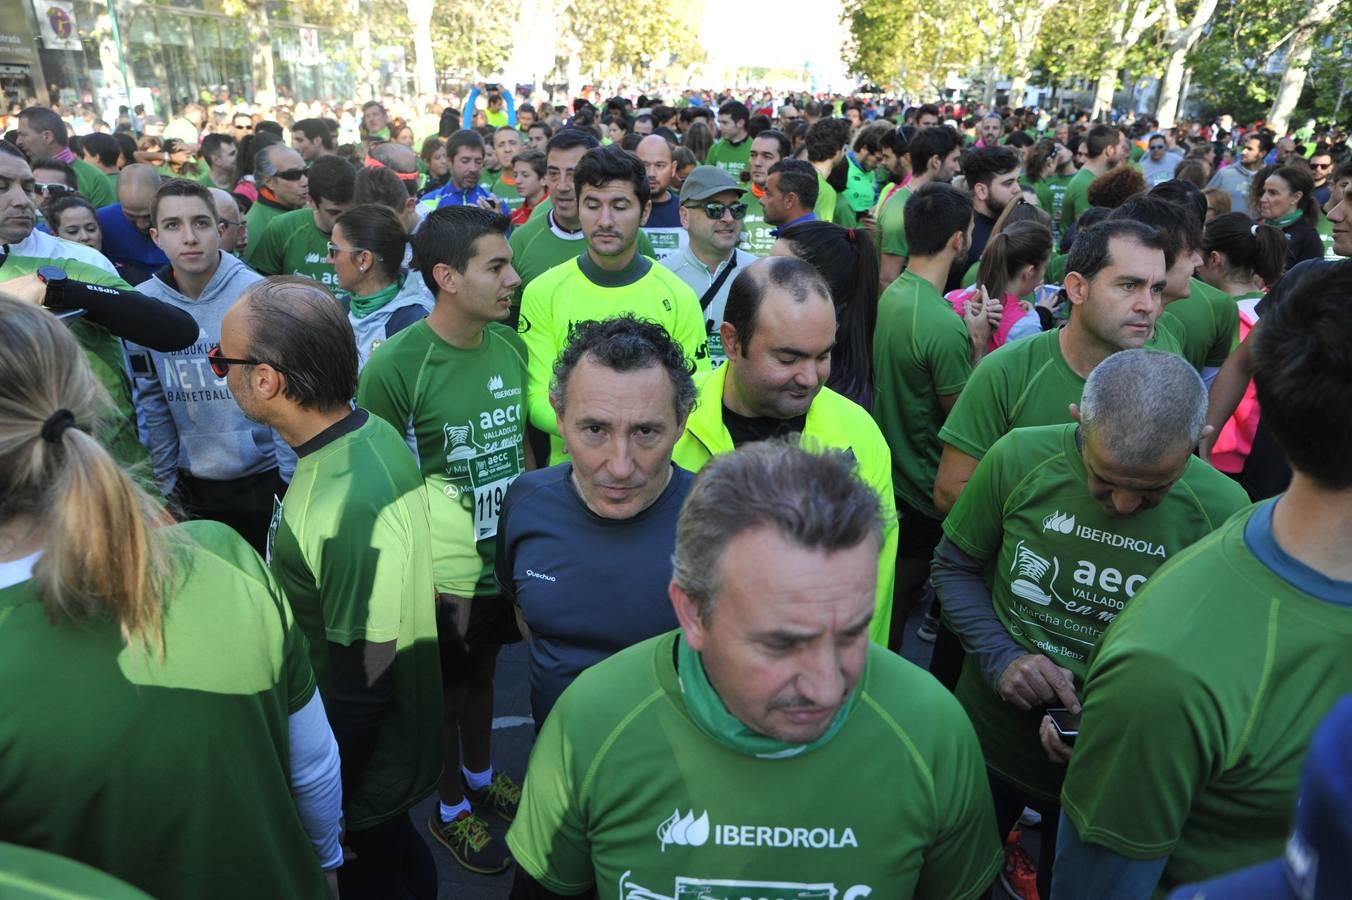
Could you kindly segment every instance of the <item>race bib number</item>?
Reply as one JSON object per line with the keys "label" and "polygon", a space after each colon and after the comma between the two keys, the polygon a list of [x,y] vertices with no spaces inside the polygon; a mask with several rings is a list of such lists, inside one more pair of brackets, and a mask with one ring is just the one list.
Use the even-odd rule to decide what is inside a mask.
{"label": "race bib number", "polygon": [[496,537],[502,502],[508,488],[521,471],[516,447],[505,449],[473,457],[469,462],[469,473],[474,495],[474,507],[473,512],[476,541]]}
{"label": "race bib number", "polygon": [[705,879],[677,877],[675,900],[838,900],[836,888],[831,884],[818,884]]}

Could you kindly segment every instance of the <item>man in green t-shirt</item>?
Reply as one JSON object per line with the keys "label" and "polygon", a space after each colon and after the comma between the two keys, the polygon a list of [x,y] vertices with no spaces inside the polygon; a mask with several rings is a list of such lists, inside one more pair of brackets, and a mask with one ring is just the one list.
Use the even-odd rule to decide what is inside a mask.
{"label": "man in green t-shirt", "polygon": [[[549,196],[537,209],[546,210],[512,232],[510,242],[514,254],[513,263],[521,279],[513,301],[518,307],[525,290],[536,278],[558,265],[587,252],[579,211],[579,201],[574,175],[586,151],[600,146],[600,141],[590,131],[570,128],[561,130],[549,139],[546,151],[546,180]],[[651,258],[655,255],[648,236],[640,231],[637,239],[638,253]]]}
{"label": "man in green t-shirt", "polygon": [[1242,487],[1191,454],[1205,432],[1206,390],[1200,378],[1182,358],[1170,353],[1140,349],[1113,353],[1089,375],[1072,424],[1019,428],[1001,438],[984,457],[943,525],[944,537],[935,555],[934,585],[947,622],[968,650],[956,692],[977,732],[992,779],[1000,836],[1008,833],[1026,804],[1039,810],[1044,824],[1037,876],[1040,895],[1050,896],[1059,792],[1065,768],[1049,759],[1039,740],[1045,706],[1080,711],[1077,686],[1082,684],[1089,660],[1104,631],[1159,566],[1211,532],[1248,502]]}
{"label": "man in green t-shirt", "polygon": [[1284,278],[1281,302],[1266,310],[1254,338],[1254,383],[1265,423],[1291,463],[1293,481],[1285,494],[1244,511],[1156,573],[1110,628],[1087,670],[1080,735],[1073,750],[1043,734],[1048,749],[1070,759],[1061,798],[1063,808],[1053,895],[1071,897],[1112,897],[1140,900],[1276,856],[1283,850],[1304,756],[1319,722],[1352,685],[1352,563],[1345,538],[1352,524],[1352,421],[1345,413],[1352,375],[1345,349],[1352,340],[1352,263],[1302,267]]}
{"label": "man in green t-shirt", "polygon": [[699,400],[673,453],[675,463],[696,473],[713,458],[750,443],[799,435],[804,446],[846,449],[857,463],[860,477],[874,489],[884,514],[885,528],[878,561],[876,608],[870,627],[871,638],[885,645],[889,634],[897,538],[891,460],[886,440],[865,409],[825,386],[830,374],[830,355],[836,339],[835,313],[829,289],[817,269],[794,257],[772,256],[752,263],[733,280],[719,331],[728,362],[698,383]]}
{"label": "man in green t-shirt", "polygon": [[19,112],[16,142],[32,161],[53,160],[70,165],[76,175],[80,194],[97,208],[117,203],[117,199],[111,186],[102,172],[82,159],[77,158],[69,146],[69,129],[59,115],[49,107],[31,106]]}
{"label": "man in green t-shirt", "polygon": [[1033,186],[1038,199],[1039,206],[1051,217],[1053,232],[1058,241],[1063,230],[1061,223],[1061,216],[1068,185],[1076,173],[1074,165],[1074,154],[1059,141],[1055,146],[1050,161],[1055,165],[1052,174],[1041,177]]}
{"label": "man in green t-shirt", "polygon": [[1113,125],[1099,124],[1090,129],[1085,139],[1086,162],[1068,183],[1061,211],[1060,223],[1062,231],[1072,228],[1080,215],[1090,207],[1087,195],[1088,187],[1094,180],[1128,159],[1129,145],[1126,133]]}
{"label": "man in green t-shirt", "polygon": [[915,605],[927,579],[933,551],[940,538],[940,517],[933,504],[934,479],[940,457],[939,428],[968,380],[977,354],[985,348],[991,328],[985,305],[971,304],[961,319],[941,292],[956,260],[966,259],[973,221],[972,200],[948,184],[929,183],[906,200],[911,250],[907,270],[886,289],[879,301],[873,345],[876,399],[873,414],[891,450],[892,480],[896,496],[899,537],[896,586],[889,647],[899,652],[908,614]]}
{"label": "man in green t-shirt", "polygon": [[492,142],[492,151],[499,168],[490,180],[485,172],[483,186],[505,202],[509,211],[515,211],[522,206],[524,200],[517,188],[513,170],[513,159],[525,148],[521,133],[514,126],[504,125],[495,130]]}
{"label": "man in green t-shirt", "polygon": [[473,206],[447,206],[431,212],[414,235],[413,246],[423,280],[437,294],[432,314],[389,339],[361,372],[357,393],[358,405],[392,424],[413,449],[426,484],[432,524],[431,545],[444,697],[445,763],[438,810],[428,820],[428,829],[466,867],[481,874],[503,871],[511,858],[473,809],[475,805],[511,822],[519,799],[519,787],[492,765],[490,754],[494,672],[500,645],[519,640],[510,605],[503,602],[493,578],[495,542],[502,500],[509,486],[528,464],[525,436],[526,350],[517,334],[500,323],[509,316],[511,295],[518,282],[506,236],[508,220],[496,212]]}
{"label": "man in green t-shirt", "polygon": [[[1102,223],[1078,236],[1068,262],[1064,290],[1072,307],[1067,326],[1008,344],[981,360],[938,434],[944,445],[935,480],[934,499],[936,512],[947,515],[977,464],[997,439],[1017,427],[1063,423],[1069,420],[1069,405],[1079,402],[1086,376],[1112,352],[1142,347],[1151,339],[1162,310],[1167,271],[1164,240],[1155,228],[1128,219]],[[1177,345],[1165,339],[1163,347],[1173,349]]]}
{"label": "man in green t-shirt", "polygon": [[248,243],[247,262],[262,275],[296,275],[316,280],[331,290],[337,289],[338,281],[329,253],[332,231],[337,218],[352,207],[356,175],[349,163],[334,154],[318,158],[308,169],[308,207],[281,214],[269,223],[261,236],[256,236]]}
{"label": "man in green t-shirt", "polygon": [[776,240],[773,233],[775,226],[767,222],[763,199],[766,194],[770,168],[790,154],[791,146],[787,137],[777,130],[766,130],[752,139],[748,158],[749,189],[742,199],[747,205],[739,248],[757,257],[768,256]]}
{"label": "man in green t-shirt", "polygon": [[436,896],[435,862],[407,812],[434,788],[441,773],[441,686],[436,648],[436,617],[427,504],[422,478],[399,433],[389,423],[349,404],[357,386],[356,347],[348,317],[325,288],[297,276],[260,281],[234,304],[223,318],[217,358],[236,403],[250,418],[273,427],[299,457],[284,503],[275,502],[267,546],[269,563],[306,638],[315,678],[341,755],[346,845],[353,851],[338,873],[339,888],[353,895],[369,895],[373,887],[413,897]]}
{"label": "man in green t-shirt", "polygon": [[746,128],[751,114],[745,104],[735,100],[730,100],[719,107],[717,128],[720,137],[709,150],[704,164],[720,167],[735,179],[739,179],[748,166],[750,145]]}
{"label": "man in green t-shirt", "polygon": [[858,476],[846,452],[815,454],[785,442],[760,442],[712,460],[698,476],[678,520],[670,595],[681,628],[626,649],[583,673],[564,693],[546,721],[533,752],[519,816],[507,838],[518,865],[514,897],[596,896],[608,900],[634,897],[859,900],[866,897],[968,899],[987,895],[1001,857],[978,746],[955,700],[922,672],[868,640],[883,524],[877,495]]}
{"label": "man in green t-shirt", "polygon": [[[308,171],[304,160],[298,152],[281,144],[270,144],[259,150],[256,157],[254,174],[259,196],[246,215],[247,230],[252,242],[258,241],[272,220],[289,211],[305,208],[308,198]],[[253,246],[247,246],[244,255],[246,260]]]}
{"label": "man in green t-shirt", "polygon": [[956,131],[945,126],[922,129],[911,141],[908,152],[911,162],[911,180],[906,186],[898,189],[884,203],[877,214],[881,254],[880,261],[880,287],[885,291],[904,269],[910,253],[904,223],[905,205],[908,197],[930,182],[949,183],[961,172],[960,166],[962,142]]}
{"label": "man in green t-shirt", "polygon": [[1183,348],[1183,354],[1209,383],[1237,343],[1239,324],[1238,307],[1232,297],[1196,278],[1194,274],[1202,263],[1203,239],[1201,210],[1169,201],[1153,193],[1129,200],[1110,215],[1112,219],[1127,218],[1155,227],[1168,244],[1167,251],[1174,261],[1168,271],[1163,299],[1166,305],[1166,313],[1160,324],[1175,331]]}
{"label": "man in green t-shirt", "polygon": [[561,263],[535,279],[524,292],[518,331],[529,353],[530,371],[527,405],[531,425],[550,436],[551,465],[567,459],[549,397],[554,361],[566,343],[573,323],[586,320],[604,320],[626,312],[662,324],[683,349],[694,372],[707,372],[710,368],[704,316],[695,293],[675,273],[639,252],[640,225],[649,205],[649,185],[643,164],[634,156],[614,146],[588,150],[576,165],[573,188],[579,205],[579,223],[585,238],[585,254]]}

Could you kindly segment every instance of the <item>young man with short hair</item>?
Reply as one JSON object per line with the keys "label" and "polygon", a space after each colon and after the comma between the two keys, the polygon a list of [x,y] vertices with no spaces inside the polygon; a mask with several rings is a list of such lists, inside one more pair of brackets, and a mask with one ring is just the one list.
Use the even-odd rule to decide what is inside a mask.
{"label": "young man with short hair", "polygon": [[168,353],[133,345],[128,348],[138,410],[155,477],[166,494],[176,493],[189,517],[219,520],[232,527],[263,554],[275,497],[282,493],[296,457],[271,428],[247,419],[234,401],[223,374],[216,371],[212,359],[226,311],[262,277],[232,255],[220,251],[220,223],[209,189],[195,182],[176,179],[165,182],[155,194],[150,209],[151,237],[168,257],[168,264],[137,289],[191,314],[202,330],[198,342],[184,349]]}
{"label": "young man with short hair", "polygon": [[328,252],[335,220],[353,205],[355,173],[351,165],[336,154],[319,157],[309,168],[307,208],[287,212],[273,219],[262,234],[250,242],[246,260],[262,275],[296,275],[313,279],[334,290],[339,283]]}
{"label": "young man with short hair", "polygon": [[747,205],[747,211],[743,221],[743,231],[739,248],[758,258],[769,254],[775,242],[774,225],[766,221],[766,215],[763,203],[771,167],[790,155],[791,145],[788,138],[780,131],[770,129],[757,135],[752,141],[748,159],[749,189],[742,199]]}
{"label": "young man with short hair", "polygon": [[512,160],[512,168],[517,190],[523,202],[512,214],[510,219],[514,228],[526,224],[534,210],[549,196],[545,180],[546,172],[546,157],[543,152],[532,148],[521,151]]}
{"label": "young man with short hair", "polygon": [[214,187],[231,192],[238,180],[237,166],[238,146],[234,138],[226,134],[212,133],[204,136],[199,149],[199,157],[206,165],[206,170],[198,180],[207,187]]}
{"label": "young man with short hair", "polygon": [[747,169],[750,146],[748,142],[747,124],[751,115],[745,104],[735,100],[730,100],[719,106],[717,127],[719,138],[709,150],[705,164],[718,166],[736,179]]}
{"label": "young man with short hair", "polygon": [[949,184],[960,171],[961,139],[952,128],[938,126],[920,130],[911,140],[908,149],[911,165],[911,181],[892,193],[877,212],[881,255],[880,264],[880,286],[883,291],[898,277],[906,265],[909,254],[905,224],[905,211],[907,198],[926,184],[933,182]]}
{"label": "young man with short hair", "polygon": [[[511,161],[524,149],[524,142],[521,134],[514,126],[501,126],[494,131],[492,151],[497,167],[485,180],[484,186],[497,197],[506,202],[509,215],[520,208],[524,200],[517,188]],[[448,159],[454,159],[448,151]]]}
{"label": "young man with short hair", "polygon": [[770,235],[772,241],[777,240],[779,230],[799,222],[814,221],[817,217],[813,210],[817,201],[820,181],[817,174],[810,163],[799,159],[785,158],[769,166],[764,194],[761,198],[766,224],[773,226]]}
{"label": "young man with short hair", "polygon": [[423,281],[436,292],[435,306],[428,317],[392,336],[362,369],[357,392],[358,405],[387,421],[405,436],[420,465],[431,509],[433,562],[444,696],[445,764],[438,809],[428,820],[428,829],[466,868],[483,873],[503,871],[511,858],[473,809],[474,804],[510,822],[515,813],[520,788],[492,765],[490,754],[493,706],[493,676],[501,644],[519,640],[510,605],[503,601],[493,579],[494,549],[502,500],[510,484],[528,466],[525,439],[526,350],[517,334],[504,325],[517,279],[507,238],[508,220],[494,211],[473,206],[450,206],[432,211],[412,237]]}
{"label": "young man with short hair", "polygon": [[451,206],[472,206],[498,212],[505,216],[509,213],[505,201],[493,195],[480,181],[484,164],[485,150],[483,139],[476,131],[462,128],[451,135],[446,144],[446,154],[451,166],[449,180],[446,185],[425,195],[418,205],[418,210],[425,215],[436,209]]}
{"label": "young man with short hair", "polygon": [[434,859],[409,819],[408,810],[434,788],[442,765],[439,676],[430,528],[424,482],[400,435],[387,421],[349,404],[357,388],[356,347],[346,314],[327,290],[309,279],[282,276],[254,284],[222,319],[217,364],[227,367],[224,381],[248,418],[272,426],[299,457],[290,489],[273,514],[268,540],[268,566],[284,591],[308,647],[315,679],[341,754],[345,843],[352,851],[337,873],[339,889],[351,897],[376,897],[395,889],[403,896],[433,900],[438,886]]}
{"label": "young man with short hair", "polygon": [[585,239],[585,253],[554,267],[531,282],[524,292],[518,329],[530,353],[531,367],[527,402],[532,425],[551,436],[551,465],[566,458],[548,395],[553,361],[564,345],[573,322],[589,319],[600,320],[628,312],[660,322],[683,348],[692,367],[703,372],[710,369],[704,319],[695,294],[674,273],[639,252],[640,224],[649,207],[648,177],[639,159],[614,146],[588,150],[577,164],[573,180],[580,223]]}
{"label": "young man with short hair", "polygon": [[974,211],[972,236],[967,258],[958,264],[962,267],[955,279],[950,276],[949,291],[961,286],[961,274],[979,260],[994,228],[996,220],[1007,206],[1022,194],[1019,178],[1021,170],[1020,156],[1012,148],[991,144],[983,148],[971,150],[962,160],[962,170],[967,190],[972,194]]}
{"label": "young man with short hair", "polygon": [[1062,206],[1061,225],[1063,231],[1073,228],[1076,221],[1090,206],[1087,195],[1089,185],[1099,176],[1128,160],[1129,144],[1125,133],[1114,125],[1100,124],[1090,129],[1085,139],[1086,162],[1068,184]]}
{"label": "young man with short hair", "polygon": [[300,154],[307,164],[312,164],[320,158],[335,153],[335,143],[333,133],[323,119],[315,118],[297,120],[291,127],[291,146]]}

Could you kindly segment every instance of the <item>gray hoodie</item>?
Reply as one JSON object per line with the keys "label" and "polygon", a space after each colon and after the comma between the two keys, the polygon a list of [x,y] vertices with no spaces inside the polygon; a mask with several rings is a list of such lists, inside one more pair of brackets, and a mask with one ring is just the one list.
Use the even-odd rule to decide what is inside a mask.
{"label": "gray hoodie", "polygon": [[220,340],[221,322],[226,312],[246,289],[263,278],[231,254],[222,254],[220,265],[199,298],[194,300],[180,293],[169,266],[136,287],[139,291],[187,311],[199,323],[199,340],[184,350],[166,354],[128,343],[128,351],[135,382],[135,399],[144,442],[149,450],[156,479],[167,494],[173,489],[179,472],[209,480],[231,480],[280,467],[284,480],[294,471],[295,455],[271,428],[248,420],[237,406],[224,378],[217,378],[210,368],[206,352]]}

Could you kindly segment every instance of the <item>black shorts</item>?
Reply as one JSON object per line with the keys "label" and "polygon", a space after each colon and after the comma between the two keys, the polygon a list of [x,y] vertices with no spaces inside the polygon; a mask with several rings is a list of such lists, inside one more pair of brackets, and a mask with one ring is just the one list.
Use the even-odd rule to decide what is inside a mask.
{"label": "black shorts", "polygon": [[936,519],[897,498],[896,503],[898,518],[898,546],[897,555],[901,558],[931,560],[935,549],[943,536],[942,519]]}
{"label": "black shorts", "polygon": [[436,597],[436,620],[444,673],[460,671],[469,664],[471,656],[482,649],[494,652],[500,645],[518,642],[523,638],[517,626],[513,605],[500,595],[472,598],[440,593]]}

